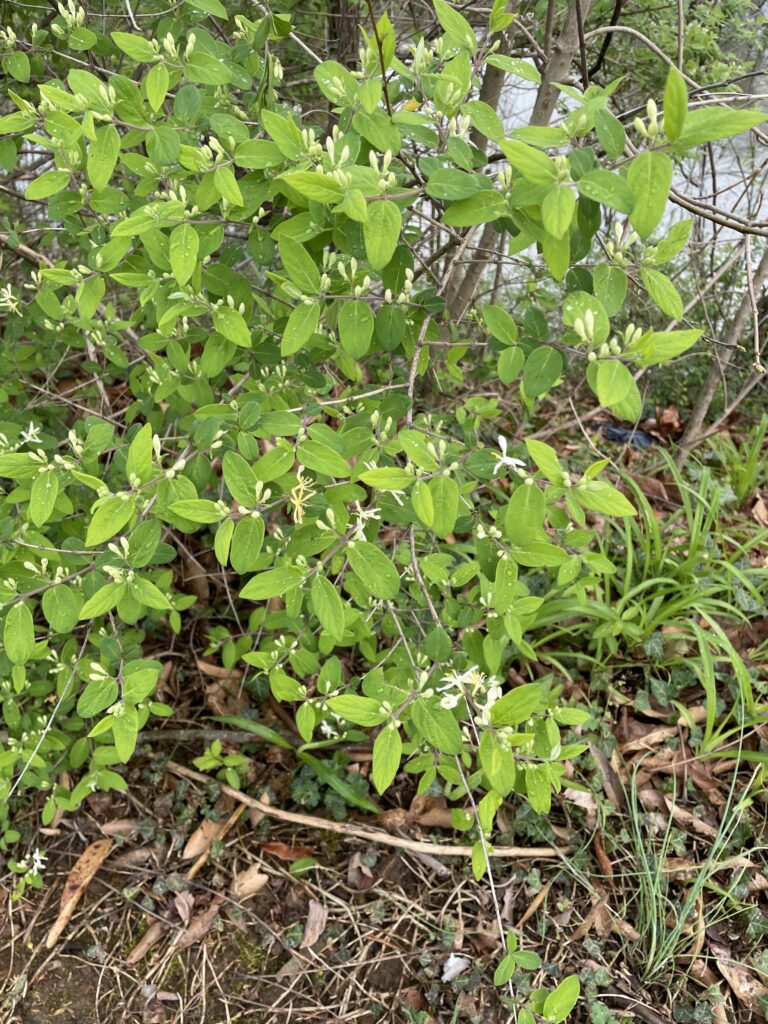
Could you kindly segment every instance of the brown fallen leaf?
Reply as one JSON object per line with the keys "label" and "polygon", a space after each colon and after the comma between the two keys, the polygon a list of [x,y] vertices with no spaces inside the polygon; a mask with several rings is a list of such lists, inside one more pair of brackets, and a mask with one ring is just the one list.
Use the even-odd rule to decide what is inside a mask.
{"label": "brown fallen leaf", "polygon": [[751,509],[752,516],[759,526],[764,528],[768,527],[768,505],[761,495],[757,495],[756,499]]}
{"label": "brown fallen leaf", "polygon": [[139,819],[124,819],[117,819],[100,824],[99,827],[103,834],[108,837],[119,835],[125,838],[132,838],[138,831],[140,824]]}
{"label": "brown fallen leaf", "polygon": [[254,864],[244,870],[237,873],[235,878],[233,888],[234,894],[240,899],[245,899],[258,893],[265,887],[269,880],[269,876],[260,871],[261,864]]}
{"label": "brown fallen leaf", "polygon": [[307,920],[306,920],[303,937],[299,948],[304,949],[309,948],[319,941],[325,929],[328,917],[328,910],[326,906],[314,899],[310,899],[309,903]]}
{"label": "brown fallen leaf", "polygon": [[194,896],[189,891],[185,891],[176,894],[173,901],[175,909],[178,915],[182,925],[186,927],[189,924],[194,906]]}
{"label": "brown fallen leaf", "polygon": [[366,891],[373,887],[376,882],[376,878],[371,868],[364,863],[363,854],[357,851],[350,857],[347,869],[347,883],[350,887],[359,891]]}
{"label": "brown fallen leaf", "polygon": [[212,901],[208,908],[191,919],[187,927],[173,943],[175,949],[182,950],[202,940],[210,930],[214,923],[221,907],[225,901],[224,897],[217,896]]}
{"label": "brown fallen leaf", "polygon": [[605,849],[600,831],[596,831],[593,836],[593,848],[597,862],[605,879],[612,888],[614,884],[613,879],[614,873],[613,868],[613,864]]}
{"label": "brown fallen leaf", "polygon": [[276,841],[262,843],[261,848],[264,852],[276,857],[281,860],[291,862],[306,857],[313,857],[315,851],[310,847],[298,844],[290,846],[282,842]]}
{"label": "brown fallen leaf", "polygon": [[221,679],[228,681],[238,680],[242,677],[242,673],[239,669],[235,668],[228,669],[217,664],[200,659],[196,659],[196,666],[203,674],[212,678]]}
{"label": "brown fallen leaf", "polygon": [[594,795],[590,792],[574,789],[569,787],[563,790],[562,795],[565,800],[581,808],[585,813],[585,819],[587,827],[590,831],[595,829],[597,822],[597,805]]}
{"label": "brown fallen leaf", "polygon": [[710,941],[710,949],[716,960],[717,966],[738,1000],[744,1007],[751,1011],[757,1011],[757,1000],[768,995],[768,989],[755,976],[747,966],[733,959],[728,948]]}
{"label": "brown fallen leaf", "polygon": [[124,962],[129,965],[134,965],[139,963],[146,955],[160,940],[167,930],[169,926],[163,921],[155,920],[148,928],[146,932],[127,955]]}
{"label": "brown fallen leaf", "polygon": [[183,861],[195,859],[209,850],[212,844],[221,828],[222,822],[206,818],[190,836],[186,843],[181,855]]}
{"label": "brown fallen leaf", "polygon": [[70,871],[63,890],[58,917],[51,928],[46,939],[46,948],[51,949],[57,942],[70,920],[82,896],[93,878],[113,847],[113,840],[105,838],[92,843],[77,860]]}

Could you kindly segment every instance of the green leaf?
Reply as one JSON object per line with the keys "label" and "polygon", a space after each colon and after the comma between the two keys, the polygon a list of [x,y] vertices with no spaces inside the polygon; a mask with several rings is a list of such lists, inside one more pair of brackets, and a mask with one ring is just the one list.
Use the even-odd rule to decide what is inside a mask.
{"label": "green leaf", "polygon": [[360,300],[344,301],[340,308],[338,319],[338,327],[342,348],[354,359],[361,359],[366,355],[370,347],[374,329],[374,316],[368,304]]}
{"label": "green leaf", "polygon": [[548,191],[541,204],[542,221],[545,228],[549,234],[558,239],[563,237],[569,229],[576,206],[576,198],[570,187],[563,185],[556,185]]}
{"label": "green leaf", "polygon": [[105,500],[96,510],[87,529],[85,543],[87,547],[92,547],[102,544],[110,539],[127,525],[134,513],[134,501],[131,499],[114,496]]}
{"label": "green leaf", "polygon": [[226,517],[227,513],[221,510],[216,502],[206,499],[186,499],[170,503],[169,510],[175,515],[187,519],[194,523],[207,524],[217,523]]}
{"label": "green leaf", "polygon": [[70,173],[66,171],[51,170],[44,173],[30,182],[25,191],[25,198],[32,200],[37,200],[47,198],[63,190],[70,183]]}
{"label": "green leaf", "polygon": [[366,727],[374,727],[382,723],[387,715],[380,710],[380,702],[370,697],[348,694],[328,698],[326,702],[331,711],[350,722]]}
{"label": "green leaf", "polygon": [[434,504],[432,493],[427,482],[418,480],[415,484],[411,493],[411,500],[413,508],[422,524],[431,529],[434,524],[435,515]]}
{"label": "green leaf", "polygon": [[559,351],[547,345],[543,345],[533,350],[526,360],[523,372],[523,384],[526,394],[530,397],[536,397],[549,391],[559,379],[563,369],[563,358]]}
{"label": "green leaf", "polygon": [[214,310],[213,317],[214,326],[221,335],[239,347],[251,348],[251,332],[242,314],[237,310],[227,305],[221,305]]}
{"label": "green leaf", "polygon": [[533,483],[519,485],[510,498],[504,517],[505,534],[518,546],[523,546],[535,540],[542,539],[544,518],[546,514],[546,501],[540,488]]}
{"label": "green leaf", "polygon": [[499,144],[504,139],[505,131],[501,120],[495,110],[486,103],[480,100],[474,100],[463,104],[462,113],[469,116],[473,128],[489,140]]}
{"label": "green leaf", "polygon": [[430,197],[441,200],[456,201],[469,198],[485,187],[485,181],[484,176],[477,174],[471,174],[456,168],[441,168],[436,169],[429,177],[426,186],[426,192]]}
{"label": "green leaf", "polygon": [[34,525],[39,527],[46,523],[53,511],[59,491],[59,475],[54,471],[48,471],[38,474],[32,485],[30,494],[29,511],[30,519]]}
{"label": "green leaf", "polygon": [[316,302],[301,303],[292,310],[285,328],[281,343],[281,353],[283,357],[294,354],[304,347],[314,333],[318,325],[322,309],[321,303]]}
{"label": "green leaf", "polygon": [[474,55],[477,49],[477,38],[474,30],[464,17],[444,0],[433,0],[433,4],[437,18],[446,35],[450,36],[452,40]]}
{"label": "green leaf", "polygon": [[177,282],[181,286],[185,285],[191,278],[197,264],[200,243],[198,234],[194,227],[187,223],[182,223],[173,229],[170,236],[169,255],[172,271]]}
{"label": "green leaf", "polygon": [[291,160],[298,160],[302,152],[302,138],[298,127],[291,118],[282,116],[267,109],[262,109],[260,116],[265,129],[272,138],[284,156]]}
{"label": "green leaf", "polygon": [[149,41],[142,37],[122,32],[112,32],[111,37],[120,50],[133,59],[140,63],[149,62],[154,63],[156,54]]}
{"label": "green leaf", "polygon": [[368,541],[355,541],[348,544],[346,552],[350,565],[365,590],[375,598],[390,600],[396,597],[400,589],[400,579],[398,571],[388,556],[380,549]]}
{"label": "green leaf", "polygon": [[738,110],[726,107],[708,106],[688,110],[682,132],[676,141],[676,149],[687,149],[707,142],[721,140],[733,137],[758,126],[768,119],[768,113],[756,110]]}
{"label": "green leaf", "polygon": [[670,279],[664,274],[651,268],[643,267],[641,271],[641,278],[652,300],[662,312],[676,320],[680,320],[683,315],[683,301],[677,289]]}
{"label": "green leaf", "polygon": [[446,226],[461,227],[473,226],[495,220],[504,215],[507,211],[506,204],[502,195],[494,189],[486,189],[475,193],[471,197],[451,204],[443,216],[443,222]]}
{"label": "green leaf", "polygon": [[222,461],[222,470],[225,483],[231,494],[239,504],[249,508],[255,504],[258,479],[254,471],[240,454],[234,451],[227,451],[224,455]]}
{"label": "green leaf", "polygon": [[553,185],[557,177],[557,173],[554,161],[540,151],[520,141],[514,140],[508,140],[501,143],[500,147],[511,165],[527,180],[535,184],[544,185]]}
{"label": "green leaf", "polygon": [[344,604],[338,592],[331,582],[321,573],[317,572],[313,575],[310,591],[312,606],[315,613],[322,626],[329,634],[335,642],[340,643],[343,638],[345,626]]}
{"label": "green leaf", "polygon": [[157,112],[161,109],[168,91],[170,80],[169,73],[164,63],[154,65],[145,78],[144,84],[149,104],[153,111]]}
{"label": "green leaf", "polygon": [[448,476],[441,475],[429,481],[429,489],[432,497],[433,513],[432,531],[441,539],[446,537],[453,531],[459,510],[459,490],[455,480]]}
{"label": "green leaf", "polygon": [[624,495],[615,488],[603,480],[590,480],[579,484],[569,492],[583,507],[603,514],[623,517],[637,515],[636,510]]}
{"label": "green leaf", "polygon": [[304,575],[299,569],[291,567],[277,567],[261,573],[251,578],[239,593],[242,598],[255,601],[266,600],[276,597],[281,597],[302,583]]}
{"label": "green leaf", "polygon": [[263,520],[259,517],[249,516],[239,521],[235,525],[230,547],[230,564],[235,571],[241,574],[252,572],[257,568],[265,534],[265,528]]}
{"label": "green leaf", "polygon": [[379,733],[373,743],[371,778],[377,793],[382,794],[387,790],[393,781],[399,769],[401,761],[403,743],[397,728],[384,727]]}
{"label": "green leaf", "polygon": [[602,169],[597,169],[586,173],[580,177],[577,183],[578,190],[581,195],[623,213],[631,213],[635,203],[635,198],[628,182],[618,174]]}
{"label": "green leaf", "polygon": [[437,750],[445,754],[454,755],[461,752],[463,744],[460,728],[452,712],[441,707],[438,701],[433,698],[429,699],[421,697],[417,699],[412,705],[411,715],[413,724],[423,739]]}
{"label": "green leaf", "polygon": [[12,665],[24,665],[31,657],[34,651],[35,645],[34,623],[32,614],[26,603],[19,601],[11,606],[6,615],[3,632],[3,641],[6,654]]}
{"label": "green leaf", "polygon": [[381,467],[364,471],[359,478],[369,486],[381,490],[405,490],[414,483],[414,477],[405,470],[398,467]]}
{"label": "green leaf", "polygon": [[215,186],[220,196],[234,207],[240,207],[244,206],[244,200],[233,170],[231,166],[225,165],[219,165],[213,172]]}
{"label": "green leaf", "polygon": [[368,212],[368,218],[363,228],[366,252],[368,260],[374,270],[380,270],[388,265],[394,254],[400,235],[402,220],[400,209],[390,200],[371,202]]}
{"label": "green leaf", "polygon": [[80,611],[79,619],[82,621],[102,615],[116,606],[125,590],[125,585],[112,582],[102,587],[87,600]]}
{"label": "green leaf", "polygon": [[481,312],[486,326],[493,336],[506,345],[512,346],[516,345],[518,338],[518,328],[512,317],[507,310],[498,305],[486,305]]}
{"label": "green leaf", "polygon": [[604,108],[595,111],[595,127],[599,142],[603,147],[610,158],[614,159],[622,155],[626,144],[626,133],[620,121],[608,110]]}
{"label": "green leaf", "polygon": [[106,710],[116,703],[119,693],[118,685],[115,679],[105,676],[89,681],[80,696],[77,703],[77,714],[83,718],[93,717]]}
{"label": "green leaf", "polygon": [[663,112],[664,133],[671,142],[675,142],[680,138],[686,118],[688,105],[687,89],[684,78],[675,67],[670,67],[667,77],[664,97]]}
{"label": "green leaf", "polygon": [[279,253],[286,272],[292,281],[305,295],[314,296],[320,291],[320,272],[318,267],[303,245],[286,235],[282,235],[279,242]]}
{"label": "green leaf", "polygon": [[219,0],[184,0],[188,5],[195,9],[217,18],[227,21],[229,16],[225,7]]}
{"label": "green leaf", "polygon": [[698,340],[703,332],[697,329],[691,330],[678,330],[666,332],[649,332],[640,339],[640,341],[624,352],[644,367],[661,364],[668,361],[690,349]]}
{"label": "green leaf", "polygon": [[571,975],[562,981],[555,990],[547,996],[542,1012],[545,1019],[551,1024],[561,1024],[571,1012],[579,999],[580,991],[580,982],[577,975]]}
{"label": "green leaf", "polygon": [[335,179],[325,174],[307,171],[299,171],[282,174],[279,180],[284,181],[294,189],[302,196],[310,200],[319,202],[326,205],[338,202],[343,198],[344,192],[341,185]]}
{"label": "green leaf", "polygon": [[126,473],[129,481],[135,477],[142,483],[148,482],[153,477],[153,466],[152,462],[153,448],[153,431],[150,423],[146,423],[136,434],[130,443],[126,465]]}
{"label": "green leaf", "polygon": [[350,467],[348,463],[339,453],[329,446],[316,440],[308,440],[298,445],[297,456],[302,465],[309,469],[327,476],[344,479],[350,475]]}
{"label": "green leaf", "polygon": [[514,688],[504,695],[491,708],[491,722],[494,727],[516,726],[525,722],[534,715],[544,709],[544,701],[545,691],[542,683],[527,683]]}
{"label": "green leaf", "polygon": [[537,813],[543,815],[548,814],[551,808],[552,791],[547,764],[527,765],[524,775],[527,795],[531,808]]}
{"label": "green leaf", "polygon": [[660,222],[665,210],[673,175],[673,164],[669,157],[658,151],[642,152],[632,160],[627,173],[627,181],[631,189],[635,202],[629,218],[631,224],[641,239],[647,238]]}
{"label": "green leaf", "polygon": [[96,130],[96,137],[89,145],[86,168],[88,179],[96,192],[100,191],[107,187],[114,171],[121,146],[121,140],[116,128],[110,124]]}
{"label": "green leaf", "polygon": [[616,359],[602,359],[597,363],[595,392],[601,404],[609,408],[621,402],[635,383],[631,373],[625,365]]}
{"label": "green leaf", "polygon": [[80,593],[66,584],[61,583],[49,588],[43,593],[41,603],[43,612],[51,628],[57,632],[66,634],[71,632],[77,624],[83,603],[83,599]]}
{"label": "green leaf", "polygon": [[482,732],[479,749],[479,756],[480,764],[494,790],[502,796],[507,796],[514,788],[516,772],[515,765],[515,759],[511,751],[501,746],[494,732],[486,729]]}

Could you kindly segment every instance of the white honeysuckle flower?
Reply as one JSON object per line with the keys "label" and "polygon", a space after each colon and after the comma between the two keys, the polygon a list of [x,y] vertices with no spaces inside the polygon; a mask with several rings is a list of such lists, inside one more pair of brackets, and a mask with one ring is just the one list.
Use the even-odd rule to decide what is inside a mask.
{"label": "white honeysuckle flower", "polygon": [[494,474],[498,473],[502,467],[519,468],[525,467],[525,461],[507,455],[508,445],[507,439],[502,435],[498,435],[498,442],[501,456],[494,467]]}
{"label": "white honeysuckle flower", "polygon": [[460,692],[455,694],[446,694],[440,698],[440,705],[443,709],[452,710],[457,706],[461,698]]}
{"label": "white honeysuckle flower", "polygon": [[40,432],[42,428],[30,420],[29,426],[24,430],[21,431],[20,438],[23,443],[39,443],[41,440]]}

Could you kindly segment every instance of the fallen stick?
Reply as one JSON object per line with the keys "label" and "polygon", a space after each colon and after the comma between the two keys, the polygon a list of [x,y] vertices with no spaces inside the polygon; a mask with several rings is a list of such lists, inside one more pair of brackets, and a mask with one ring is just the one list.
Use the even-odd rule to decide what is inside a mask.
{"label": "fallen stick", "polygon": [[[279,809],[224,784],[220,784],[222,792],[245,805],[277,819],[315,829],[333,832],[348,838],[356,838],[402,849],[410,852],[442,856],[472,857],[473,846],[438,844],[399,837],[382,830],[354,824],[333,821],[314,816]],[[536,859],[562,858],[571,852],[571,848],[546,846],[530,847],[505,846],[488,850],[488,855],[493,858]],[[166,765],[168,771],[181,777],[207,784],[212,781],[211,777],[170,761]]]}

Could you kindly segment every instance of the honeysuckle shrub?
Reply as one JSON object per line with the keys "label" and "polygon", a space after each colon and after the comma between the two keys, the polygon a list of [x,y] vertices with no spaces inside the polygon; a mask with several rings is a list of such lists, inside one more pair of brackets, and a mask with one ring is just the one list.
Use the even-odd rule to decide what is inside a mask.
{"label": "honeysuckle shrub", "polygon": [[[665,331],[666,318],[682,319],[683,299],[662,268],[685,247],[692,222],[663,220],[675,163],[700,144],[751,129],[763,115],[719,106],[688,107],[685,80],[673,68],[663,97],[629,128],[611,111],[614,88],[560,86],[570,112],[555,125],[507,125],[477,93],[490,70],[528,88],[540,78],[534,65],[499,52],[513,19],[499,2],[480,32],[444,0],[434,0],[438,34],[399,42],[386,15],[366,31],[357,67],[323,61],[313,68],[314,100],[301,110],[287,102],[279,52],[292,27],[288,15],[229,16],[218,0],[193,0],[152,28],[105,32],[81,7],[63,7],[47,26],[2,35],[6,112],[0,119],[0,163],[19,185],[24,218],[10,211],[3,243],[23,257],[26,276],[3,282],[0,565],[2,750],[0,754],[0,847],[9,852],[20,837],[14,814],[36,797],[44,825],[97,790],[125,790],[125,767],[146,724],[174,712],[155,693],[161,669],[155,638],[184,631],[188,610],[213,622],[207,640],[227,667],[241,667],[295,713],[299,761],[323,773],[323,747],[371,739],[371,787],[383,795],[401,770],[413,775],[420,793],[441,791],[457,804],[456,827],[471,832],[476,875],[484,873],[497,810],[509,798],[545,815],[571,760],[585,748],[575,733],[590,713],[565,702],[556,677],[536,672],[535,630],[555,600],[582,606],[615,566],[594,547],[595,519],[635,514],[603,459],[574,475],[549,445],[528,436],[538,401],[559,387],[566,365],[583,373],[598,401],[621,418],[636,422],[643,408],[635,371],[674,360],[702,335],[695,325]],[[521,293],[531,295],[518,314],[479,298],[455,305],[477,225],[495,225]],[[656,323],[628,324],[622,310],[629,282],[645,289],[660,312]],[[201,607],[180,566],[190,549],[211,580],[211,607]],[[200,763],[238,785],[241,760],[213,746]],[[500,981],[526,959],[510,939]],[[376,809],[373,798],[347,786],[341,795],[361,809]],[[21,880],[37,885],[41,871],[19,863]],[[288,742],[256,722],[262,740]],[[38,249],[24,242],[31,221]]]}

